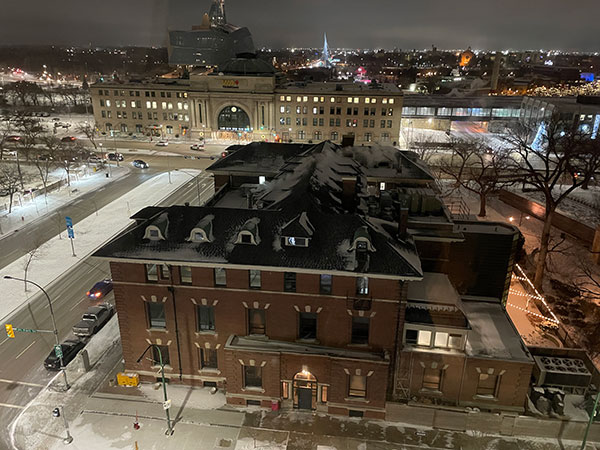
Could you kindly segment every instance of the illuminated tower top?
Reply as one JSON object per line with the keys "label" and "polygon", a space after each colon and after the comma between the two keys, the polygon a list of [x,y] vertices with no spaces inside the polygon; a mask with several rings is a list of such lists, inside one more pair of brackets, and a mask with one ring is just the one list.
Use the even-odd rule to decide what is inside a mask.
{"label": "illuminated tower top", "polygon": [[324,33],[324,45],[321,59],[324,66],[329,67],[331,63],[330,62],[330,56],[326,33]]}
{"label": "illuminated tower top", "polygon": [[224,4],[225,0],[213,0],[209,13],[210,21],[211,25],[215,26],[219,25],[223,25],[227,23]]}

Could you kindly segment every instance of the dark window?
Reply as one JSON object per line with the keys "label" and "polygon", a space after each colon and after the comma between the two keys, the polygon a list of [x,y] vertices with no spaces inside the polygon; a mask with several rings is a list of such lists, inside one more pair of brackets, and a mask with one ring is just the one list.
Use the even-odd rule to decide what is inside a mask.
{"label": "dark window", "polygon": [[292,272],[285,272],[284,275],[284,291],[287,292],[296,292],[296,273]]}
{"label": "dark window", "polygon": [[498,376],[496,375],[480,373],[479,378],[476,394],[478,395],[496,397],[496,390],[498,382]]}
{"label": "dark window", "polygon": [[350,417],[363,418],[364,414],[364,412],[359,410],[348,410],[348,416]]}
{"label": "dark window", "polygon": [[217,353],[217,349],[199,349],[200,357],[200,368],[204,369],[205,368],[214,368],[214,369],[218,368]]}
{"label": "dark window", "polygon": [[418,330],[407,329],[406,332],[405,336],[405,341],[407,344],[411,344],[415,345],[417,344],[418,334]]}
{"label": "dark window", "polygon": [[255,366],[243,366],[244,370],[243,375],[244,373],[244,386],[247,387],[262,388],[262,368]]}
{"label": "dark window", "polygon": [[252,243],[252,239],[250,234],[244,233],[242,234],[241,235],[241,243],[250,244]]}
{"label": "dark window", "polygon": [[250,288],[259,289],[261,288],[261,271],[259,270],[250,269],[249,272],[249,282]]}
{"label": "dark window", "polygon": [[180,266],[180,273],[181,283],[184,284],[192,284],[192,270],[190,266]]}
{"label": "dark window", "polygon": [[367,377],[365,376],[354,375],[350,375],[349,384],[349,397],[353,397],[366,398],[366,389]]}
{"label": "dark window", "polygon": [[369,332],[370,320],[368,317],[352,316],[352,329],[351,344],[368,344],[369,336]]}
{"label": "dark window", "polygon": [[332,275],[326,274],[321,274],[320,277],[320,293],[323,294],[331,294],[332,290]]}
{"label": "dark window", "polygon": [[[170,361],[169,348],[168,346],[153,346],[152,348],[153,352],[153,357],[154,365],[159,365],[160,363],[160,359],[162,356],[162,361],[163,365],[170,365]],[[157,347],[160,349],[160,355],[158,350]]]}
{"label": "dark window", "polygon": [[215,330],[214,310],[214,306],[210,306],[196,305],[197,313],[197,331],[211,331]]}
{"label": "dark window", "polygon": [[317,335],[317,313],[299,312],[299,320],[298,339],[316,339]]}
{"label": "dark window", "polygon": [[166,327],[165,309],[163,303],[147,302],[146,305],[148,322],[149,328],[158,328],[165,329]]}
{"label": "dark window", "polygon": [[164,264],[161,264],[159,268],[160,268],[160,278],[163,280],[169,280],[170,278],[170,270],[168,266]]}
{"label": "dark window", "polygon": [[425,368],[423,374],[422,389],[425,390],[437,391],[441,391],[442,371],[443,370],[439,369]]}
{"label": "dark window", "polygon": [[214,281],[216,286],[226,286],[227,282],[226,281],[226,269],[222,268],[215,268],[214,271]]}
{"label": "dark window", "polygon": [[146,276],[148,281],[156,281],[158,280],[158,276],[157,265],[155,264],[147,264],[145,265],[146,269]]}
{"label": "dark window", "polygon": [[265,318],[265,309],[248,309],[248,313],[249,335],[264,335],[266,327]]}
{"label": "dark window", "polygon": [[368,277],[360,277],[356,279],[356,293],[360,295],[368,295],[369,291],[369,281]]}

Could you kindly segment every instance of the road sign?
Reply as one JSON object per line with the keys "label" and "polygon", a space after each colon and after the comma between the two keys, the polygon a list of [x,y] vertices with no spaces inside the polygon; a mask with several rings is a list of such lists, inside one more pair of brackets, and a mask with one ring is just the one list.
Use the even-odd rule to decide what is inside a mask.
{"label": "road sign", "polygon": [[11,338],[15,338],[15,336],[13,328],[11,324],[5,324],[6,332],[8,337]]}
{"label": "road sign", "polygon": [[55,345],[54,348],[55,354],[58,359],[59,357],[59,359],[63,357],[63,354],[61,345]]}
{"label": "road sign", "polygon": [[73,223],[71,217],[67,216],[65,217],[66,223],[66,225],[68,236],[70,239],[74,239]]}
{"label": "road sign", "polygon": [[38,331],[39,330],[31,329],[25,329],[16,327],[12,328],[16,331],[22,332],[33,333],[37,333]]}
{"label": "road sign", "polygon": [[163,408],[164,410],[168,410],[171,406],[172,402],[171,399],[169,399],[163,402]]}

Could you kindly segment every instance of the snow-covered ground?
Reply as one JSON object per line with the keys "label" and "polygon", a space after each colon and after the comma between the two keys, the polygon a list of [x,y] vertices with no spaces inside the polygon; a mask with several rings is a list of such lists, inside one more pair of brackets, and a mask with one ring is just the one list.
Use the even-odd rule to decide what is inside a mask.
{"label": "snow-covered ground", "polygon": [[[174,171],[170,174],[172,182],[170,185],[168,174],[164,173],[152,178],[128,193],[99,210],[97,215],[92,215],[74,225],[75,238],[74,242],[76,257],[72,256],[70,240],[57,236],[41,246],[38,256],[31,262],[28,273],[28,278],[35,281],[42,286],[46,286],[90,254],[97,248],[131,223],[130,215],[147,206],[156,204],[169,195],[183,184],[190,180],[190,174],[195,175],[199,171],[189,170],[185,173]],[[0,270],[0,290],[3,294],[3,300],[0,304],[0,317],[4,318],[27,301],[28,295],[32,295],[36,291],[23,292],[23,287],[21,283],[3,279],[3,275],[22,276],[25,259],[30,255],[26,255]]]}
{"label": "snow-covered ground", "polygon": [[[96,190],[109,183],[129,173],[129,168],[122,166],[120,167],[111,167],[111,177],[107,178],[104,171],[94,171],[84,167],[71,173],[71,186],[64,186],[49,193],[46,197],[40,196],[33,198],[28,195],[16,196],[14,201],[19,203],[13,206],[12,212],[9,214],[7,209],[0,212],[0,239],[5,236],[44,215],[49,214],[80,196],[89,192]],[[51,178],[47,184],[64,178],[64,170],[58,169],[50,174]],[[8,197],[0,197],[0,206],[8,202]],[[27,187],[40,187],[34,182]]]}

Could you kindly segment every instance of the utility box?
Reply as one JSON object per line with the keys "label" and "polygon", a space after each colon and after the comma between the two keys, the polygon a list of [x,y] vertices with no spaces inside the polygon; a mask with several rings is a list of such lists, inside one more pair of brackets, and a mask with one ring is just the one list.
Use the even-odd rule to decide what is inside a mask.
{"label": "utility box", "polygon": [[125,373],[121,372],[117,374],[117,384],[120,386],[133,386],[135,387],[139,385],[139,375],[136,373]]}

